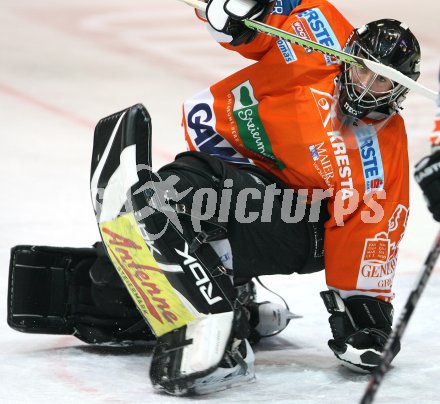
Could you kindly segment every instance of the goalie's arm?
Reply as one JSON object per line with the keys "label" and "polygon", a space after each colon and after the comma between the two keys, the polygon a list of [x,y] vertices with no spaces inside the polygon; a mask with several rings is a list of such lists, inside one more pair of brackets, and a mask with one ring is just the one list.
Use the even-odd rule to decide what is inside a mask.
{"label": "goalie's arm", "polygon": [[[272,24],[266,24],[258,20],[259,13],[256,21],[246,16],[241,20],[247,28],[279,39],[283,39],[295,44],[311,50],[329,55],[341,61],[351,64],[363,65],[378,75],[385,77],[406,87],[416,93],[432,100],[438,99],[438,93],[420,84],[396,70],[388,66],[369,60],[351,55],[345,52],[336,50],[332,48],[301,37],[278,28]],[[194,0],[180,0],[200,10],[206,10],[206,4],[200,1]],[[225,0],[210,0],[217,1],[225,2]],[[235,0],[240,3],[240,0]]]}
{"label": "goalie's arm", "polygon": [[261,59],[272,46],[277,42],[276,38],[266,35],[258,35],[258,31],[245,25],[244,21],[250,21],[250,17],[251,19],[268,23],[272,26],[281,27],[293,9],[289,2],[289,7],[283,7],[283,12],[274,13],[274,6],[275,2],[271,0],[210,0],[206,3],[200,2],[191,2],[190,5],[195,6],[199,17],[208,22],[207,28],[213,38],[225,48],[236,52],[249,59],[256,60]]}

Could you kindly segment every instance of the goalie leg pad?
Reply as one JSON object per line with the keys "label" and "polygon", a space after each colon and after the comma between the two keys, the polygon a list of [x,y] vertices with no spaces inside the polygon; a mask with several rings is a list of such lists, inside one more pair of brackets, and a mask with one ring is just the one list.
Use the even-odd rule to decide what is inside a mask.
{"label": "goalie leg pad", "polygon": [[192,323],[187,326],[159,338],[154,352],[152,364],[150,370],[150,377],[155,388],[173,395],[205,394],[221,390],[250,381],[255,378],[254,369],[254,355],[247,340],[230,339],[232,313],[213,314]]}
{"label": "goalie leg pad", "polygon": [[73,335],[87,343],[101,343],[126,344],[135,342],[154,341],[154,337],[134,305],[111,263],[105,255],[101,245],[97,243],[94,248],[76,248],[29,246],[15,246],[11,252],[8,295],[8,325],[19,332],[50,334]]}
{"label": "goalie leg pad", "polygon": [[[172,393],[175,388],[169,385],[170,376],[174,385],[210,372],[218,367],[232,338],[232,323],[236,315],[233,308],[235,293],[228,271],[224,268],[219,257],[204,237],[198,238],[199,234],[193,229],[187,215],[180,215],[175,204],[169,203],[175,192],[173,178],[162,180],[151,168],[151,119],[143,105],[137,105],[100,121],[96,127],[92,166],[91,187],[97,219],[108,254],[138,307],[158,338],[159,347],[153,356],[151,372],[153,383]],[[220,337],[219,346],[209,348],[204,338],[212,333]],[[197,352],[200,359],[195,362],[187,358]]]}
{"label": "goalie leg pad", "polygon": [[72,275],[70,269],[78,265],[82,262],[82,266],[90,267],[96,258],[96,253],[93,248],[77,249],[67,249],[21,245],[14,247],[11,251],[8,294],[8,325],[15,330],[23,332],[54,334],[73,334],[74,330],[73,321],[69,321],[65,316],[67,309],[67,304],[69,291],[67,285],[71,281]]}

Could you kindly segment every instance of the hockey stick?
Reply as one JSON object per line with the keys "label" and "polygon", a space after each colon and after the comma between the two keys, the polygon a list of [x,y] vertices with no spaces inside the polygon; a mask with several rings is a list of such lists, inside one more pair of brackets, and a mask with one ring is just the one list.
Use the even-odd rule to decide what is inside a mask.
{"label": "hockey stick", "polygon": [[361,400],[360,404],[371,404],[378,389],[378,388],[390,366],[390,364],[394,356],[393,353],[397,346],[403,334],[411,316],[425,287],[432,272],[440,252],[440,230],[435,241],[424,263],[419,276],[409,296],[400,316],[397,324],[389,338],[381,357],[381,363],[376,367],[372,373],[367,387]]}
{"label": "hockey stick", "polygon": [[[361,402],[361,404],[367,404],[372,402],[376,392],[383,378],[388,370],[393,357],[393,353],[404,331],[421,294],[424,289],[435,264],[440,253],[440,231],[439,231],[435,242],[430,251],[418,278],[413,290],[410,294],[394,331],[389,338],[382,354],[381,361],[377,368],[373,371]],[[440,94],[437,100],[437,118],[440,111]],[[440,83],[440,70],[439,72],[439,85]]]}
{"label": "hockey stick", "polygon": [[[368,68],[375,73],[400,84],[418,94],[433,100],[437,99],[438,93],[420,84],[396,70],[390,67],[374,61],[355,56],[349,54],[301,37],[288,32],[254,20],[246,19],[242,21],[247,27],[251,29],[279,39],[285,40],[289,42],[335,58],[339,61]],[[201,11],[205,11],[207,4],[198,0],[179,0]]]}

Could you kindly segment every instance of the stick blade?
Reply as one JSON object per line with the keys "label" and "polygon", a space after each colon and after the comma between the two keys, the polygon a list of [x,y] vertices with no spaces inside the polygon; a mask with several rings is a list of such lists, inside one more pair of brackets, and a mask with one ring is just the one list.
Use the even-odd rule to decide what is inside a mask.
{"label": "stick blade", "polygon": [[421,95],[435,101],[438,99],[439,93],[427,88],[408,77],[391,67],[367,59],[363,59],[365,66],[375,73],[388,78]]}

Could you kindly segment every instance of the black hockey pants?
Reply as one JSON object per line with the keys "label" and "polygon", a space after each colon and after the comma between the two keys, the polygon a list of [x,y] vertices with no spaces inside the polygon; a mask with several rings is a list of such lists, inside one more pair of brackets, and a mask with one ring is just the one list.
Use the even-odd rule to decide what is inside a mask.
{"label": "black hockey pants", "polygon": [[[195,205],[202,206],[202,213],[207,211],[209,200],[207,189],[214,190],[217,197],[214,218],[226,225],[226,236],[230,243],[232,251],[234,280],[236,284],[244,283],[256,276],[277,274],[310,273],[324,269],[323,250],[324,223],[326,212],[326,206],[322,207],[318,222],[309,222],[309,214],[305,214],[303,219],[295,223],[286,222],[281,215],[282,203],[286,188],[279,180],[255,166],[238,166],[199,152],[186,152],[177,155],[175,161],[161,168],[158,173],[163,181],[173,175],[179,179],[173,188],[180,193],[191,189],[180,202],[191,216]],[[265,197],[276,186],[281,195],[274,195],[272,204],[271,198]],[[296,204],[296,195],[294,195],[291,206]]]}

